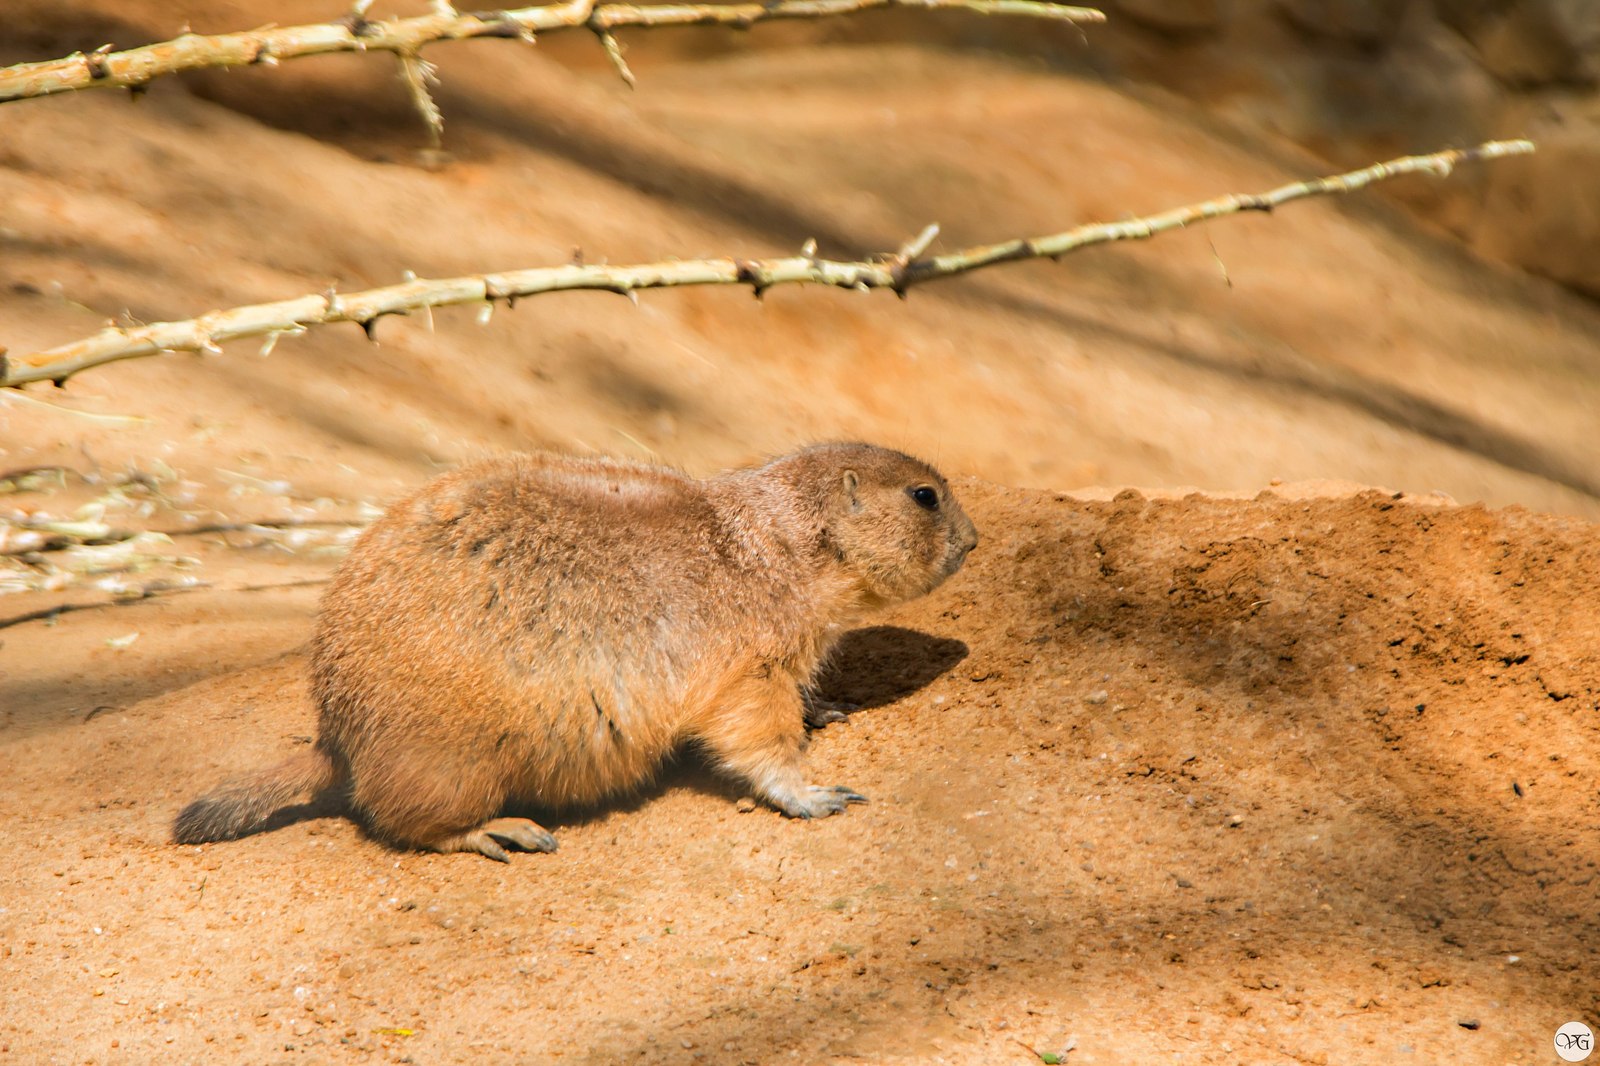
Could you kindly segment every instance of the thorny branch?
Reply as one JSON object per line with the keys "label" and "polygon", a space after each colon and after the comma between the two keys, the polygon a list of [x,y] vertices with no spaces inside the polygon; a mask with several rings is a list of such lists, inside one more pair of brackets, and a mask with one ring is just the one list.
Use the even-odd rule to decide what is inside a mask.
{"label": "thorny branch", "polygon": [[799,255],[781,258],[676,260],[628,266],[574,264],[442,279],[413,279],[399,284],[347,294],[330,292],[212,312],[190,320],[125,327],[110,324],[92,337],[8,360],[0,353],[0,388],[48,380],[60,385],[79,371],[115,361],[178,351],[218,352],[221,341],[265,335],[264,353],[283,335],[297,334],[312,326],[353,321],[371,334],[379,316],[452,305],[478,305],[485,320],[494,303],[562,290],[602,290],[634,297],[636,290],[689,285],[749,285],[757,296],[776,285],[806,282],[859,290],[888,289],[903,296],[911,286],[1001,263],[1060,256],[1089,246],[1116,241],[1146,239],[1167,231],[1247,211],[1266,211],[1299,198],[1352,192],[1379,181],[1414,172],[1446,177],[1457,164],[1532,153],[1532,141],[1514,140],[1397,159],[1338,175],[1292,183],[1260,194],[1227,196],[1141,218],[1082,226],[1056,234],[972,247],[942,254],[925,254],[938,230],[932,225],[897,251],[854,262],[818,258],[813,241]]}
{"label": "thorny branch", "polygon": [[[618,28],[711,25],[747,28],[764,21],[822,18],[878,9],[964,10],[984,15],[1026,17],[1078,24],[1104,22],[1101,11],[1035,0],[770,0],[766,2],[723,4],[682,3],[642,5],[585,0],[461,15],[445,0],[435,0],[433,14],[371,21],[364,16],[372,0],[359,0],[347,16],[327,23],[286,27],[269,26],[250,31],[211,35],[184,34],[172,40],[123,51],[111,51],[111,46],[58,59],[0,68],[0,103],[91,88],[118,87],[139,92],[155,78],[183,71],[255,65],[270,66],[303,56],[343,52],[389,51],[406,63],[415,63],[420,49],[435,42],[483,38],[507,38],[533,42],[538,33],[585,28],[596,35],[630,83],[612,32]],[[404,74],[415,93],[418,82],[409,68]]]}

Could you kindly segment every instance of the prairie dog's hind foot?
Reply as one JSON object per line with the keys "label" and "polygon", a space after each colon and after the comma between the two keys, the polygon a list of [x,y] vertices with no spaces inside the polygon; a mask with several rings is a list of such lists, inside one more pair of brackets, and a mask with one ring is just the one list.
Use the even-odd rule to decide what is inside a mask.
{"label": "prairie dog's hind foot", "polygon": [[489,820],[477,828],[429,845],[432,850],[442,853],[474,852],[503,863],[510,863],[510,857],[506,849],[529,852],[555,852],[559,843],[550,832],[528,818],[502,817]]}

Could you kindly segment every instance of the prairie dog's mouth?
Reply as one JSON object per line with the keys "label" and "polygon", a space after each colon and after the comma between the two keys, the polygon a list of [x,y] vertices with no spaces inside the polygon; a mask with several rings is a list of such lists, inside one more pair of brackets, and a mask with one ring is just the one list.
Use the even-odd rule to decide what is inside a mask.
{"label": "prairie dog's mouth", "polygon": [[948,577],[953,575],[962,568],[973,546],[953,545],[947,555],[944,576]]}

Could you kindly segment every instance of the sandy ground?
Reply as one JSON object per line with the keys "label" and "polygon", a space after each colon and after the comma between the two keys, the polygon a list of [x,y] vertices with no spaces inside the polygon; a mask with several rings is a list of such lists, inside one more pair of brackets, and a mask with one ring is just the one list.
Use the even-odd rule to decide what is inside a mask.
{"label": "sandy ground", "polygon": [[[162,582],[158,596],[115,604],[92,582],[0,596],[0,815],[12,828],[0,868],[0,1062],[550,1061],[773,1062],[1553,1062],[1552,1033],[1574,1017],[1600,1027],[1596,866],[1600,509],[1592,443],[1600,401],[1600,311],[1570,294],[1470,256],[1382,201],[1313,204],[1049,264],[1008,267],[894,298],[808,290],[722,291],[540,297],[481,326],[469,310],[380,323],[377,347],[346,326],[221,355],[124,362],[0,405],[0,513],[164,532],[126,583]],[[640,90],[624,90],[584,42],[439,48],[450,164],[418,167],[423,138],[387,63],[345,56],[161,83],[136,105],[103,92],[0,107],[0,342],[18,353],[92,333],[107,317],[149,321],[339,286],[566,261],[791,252],[810,236],[836,255],[891,248],[935,218],[948,248],[1270,186],[1326,168],[1289,147],[1160,95],[994,54],[799,32],[631,40]],[[698,473],[835,435],[864,437],[922,452],[952,473],[985,538],[966,570],[937,594],[851,636],[827,687],[864,709],[813,737],[816,776],[856,786],[874,802],[813,825],[735,808],[740,791],[684,758],[638,798],[559,824],[560,852],[499,863],[389,851],[332,809],[233,844],[178,848],[165,839],[175,809],[225,774],[275,761],[314,732],[303,661],[319,592],[351,524],[442,466],[489,449],[537,446],[660,457]],[[163,37],[328,15],[320,3],[29,3],[7,10],[0,62]]]}

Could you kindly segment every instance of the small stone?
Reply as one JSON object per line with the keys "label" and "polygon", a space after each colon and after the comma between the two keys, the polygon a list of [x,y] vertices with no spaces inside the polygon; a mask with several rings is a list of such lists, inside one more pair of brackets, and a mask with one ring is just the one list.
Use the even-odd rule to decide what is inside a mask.
{"label": "small stone", "polygon": [[754,799],[748,796],[742,796],[736,802],[736,810],[741,813],[748,813],[756,810],[756,803]]}
{"label": "small stone", "polygon": [[1480,1022],[1476,1019],[1463,1019],[1458,1021],[1458,1026],[1465,1029],[1475,1031],[1480,1028]]}
{"label": "small stone", "polygon": [[1084,697],[1084,702],[1091,705],[1100,705],[1104,704],[1108,701],[1109,695],[1107,691],[1102,689],[1098,689],[1091,692]]}

